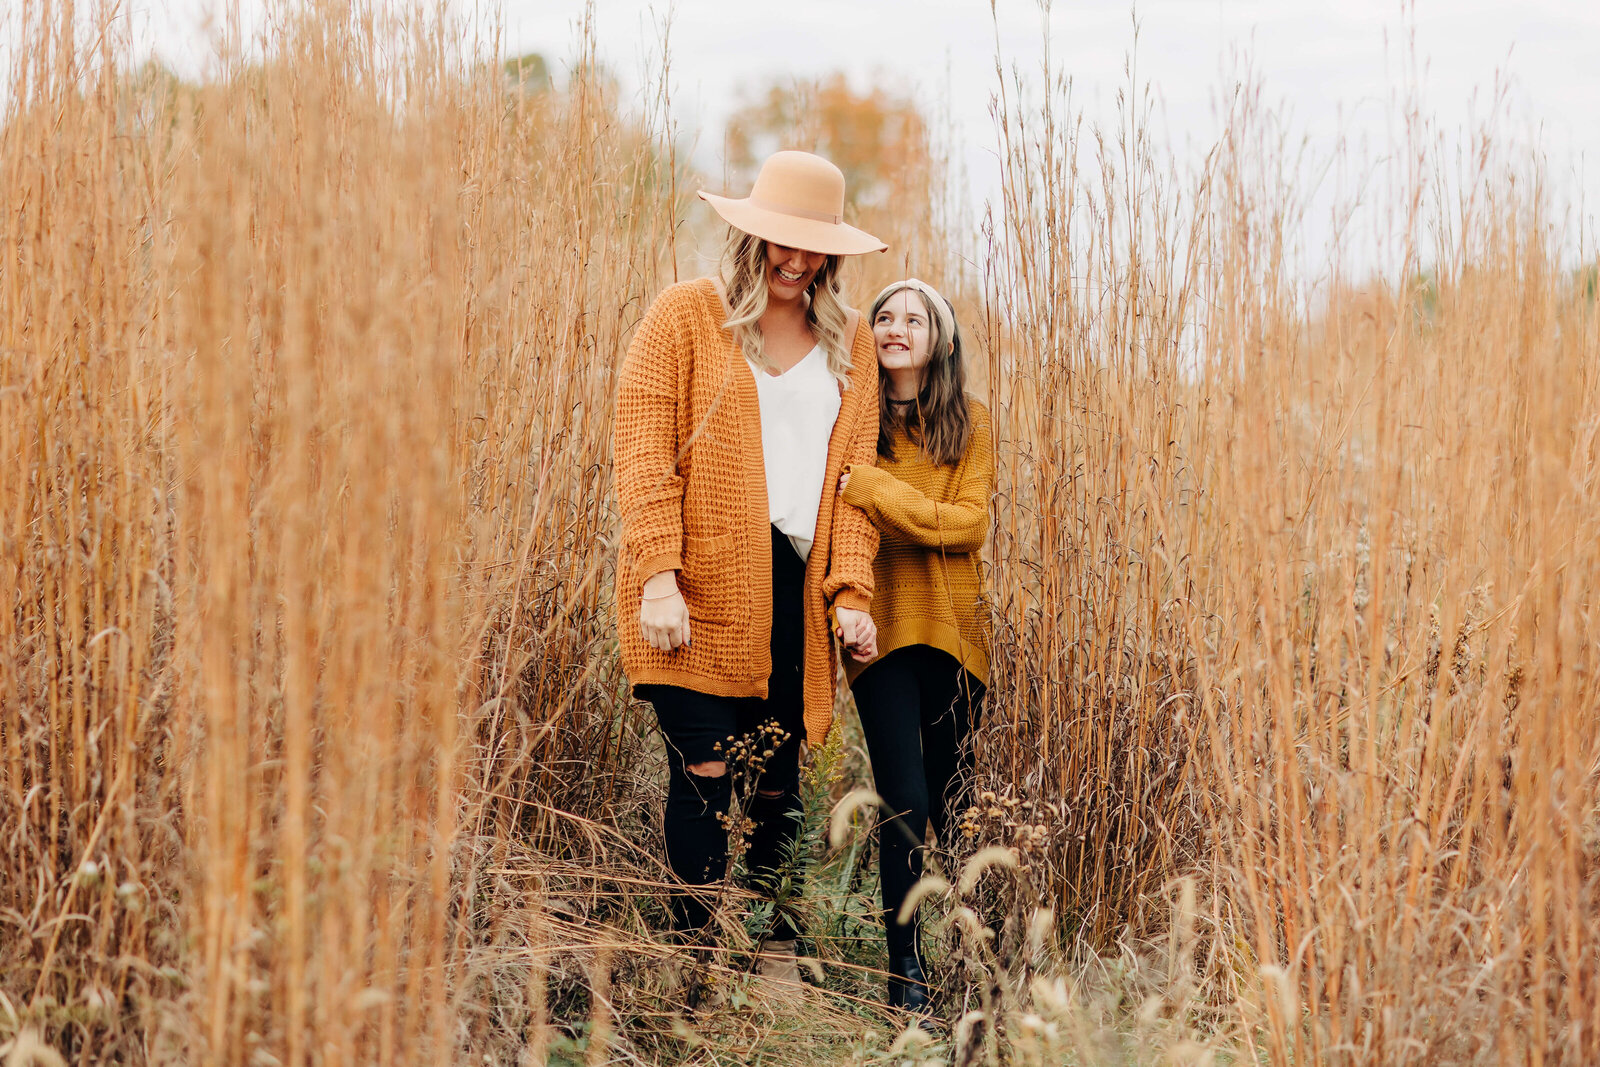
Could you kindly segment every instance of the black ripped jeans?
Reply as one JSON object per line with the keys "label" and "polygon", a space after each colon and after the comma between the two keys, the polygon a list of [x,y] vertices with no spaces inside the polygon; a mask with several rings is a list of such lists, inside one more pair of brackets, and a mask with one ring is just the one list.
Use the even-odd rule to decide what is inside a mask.
{"label": "black ripped jeans", "polygon": [[[772,528],[773,621],[771,639],[772,670],[766,699],[719,697],[671,685],[638,685],[634,696],[652,704],[665,740],[669,771],[668,794],[664,812],[664,836],[669,865],[689,889],[673,896],[673,928],[688,935],[705,927],[728,861],[728,833],[724,820],[737,787],[746,814],[754,825],[747,840],[746,863],[758,890],[770,891],[778,882],[799,827],[799,751],[804,732],[803,709],[804,630],[803,601],[805,566],[785,534]],[[767,936],[780,940],[795,936],[795,929],[781,910]],[[728,766],[723,776],[694,775],[688,766],[721,761]],[[754,774],[743,753],[753,753],[760,762]],[[776,723],[778,738],[766,726]]]}
{"label": "black ripped jeans", "polygon": [[909,645],[888,653],[858,676],[852,687],[869,752],[876,790],[883,803],[883,819],[879,827],[882,900],[890,959],[914,952],[916,921],[902,925],[895,921],[906,896],[922,875],[925,834],[930,821],[942,846],[948,847],[949,810],[958,799],[951,794],[971,765],[970,733],[978,718],[985,687],[951,655],[928,645]]}

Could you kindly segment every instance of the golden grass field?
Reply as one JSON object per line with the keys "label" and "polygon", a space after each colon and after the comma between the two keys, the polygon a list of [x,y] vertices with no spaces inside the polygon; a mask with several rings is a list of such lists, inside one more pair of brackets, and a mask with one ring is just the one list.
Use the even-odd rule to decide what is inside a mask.
{"label": "golden grass field", "polygon": [[[870,220],[895,251],[856,270],[855,299],[908,270],[954,293],[1001,440],[990,562],[997,668],[977,747],[977,800],[929,898],[932,969],[951,1028],[932,1045],[882,1009],[870,839],[851,790],[870,784],[849,722],[815,758],[807,792],[805,901],[822,984],[782,996],[754,981],[736,909],[724,954],[690,960],[664,945],[660,746],[617,666],[612,615],[611,405],[619,356],[648,301],[710,248],[663,87],[641,108],[620,99],[584,37],[566,88],[528,93],[496,63],[462,60],[449,27],[313,2],[276,12],[265,61],[226,60],[199,86],[125,63],[112,13],[27,0],[0,130],[0,1039],[9,1064],[1033,1063],[1576,1064],[1600,1061],[1600,657],[1590,591],[1600,587],[1600,336],[1594,248],[1533,157],[1486,133],[1461,173],[1411,116],[1362,206],[1400,254],[1356,277],[1334,259],[1305,277],[1297,258],[1311,202],[1274,114],[1247,85],[1204,163],[1190,167],[1154,135],[1136,91],[1112,129],[1081,122],[1063,81],[1007,82],[996,108],[1004,194],[979,221],[960,209],[936,144],[899,176],[901,208]],[[682,991],[698,981],[713,993],[692,1013]]]}

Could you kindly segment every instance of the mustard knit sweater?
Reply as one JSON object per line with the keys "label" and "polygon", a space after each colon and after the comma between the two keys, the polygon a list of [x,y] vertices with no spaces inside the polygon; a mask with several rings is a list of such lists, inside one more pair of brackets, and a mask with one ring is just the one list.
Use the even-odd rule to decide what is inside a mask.
{"label": "mustard knit sweater", "polygon": [[[968,397],[971,431],[965,454],[955,466],[934,465],[899,427],[890,432],[894,458],[877,457],[876,466],[852,465],[843,500],[862,509],[880,533],[880,548],[874,564],[874,588],[871,612],[877,626],[879,656],[913,644],[929,645],[950,653],[981,682],[988,682],[990,629],[980,570],[980,553],[989,529],[989,504],[995,482],[992,428],[987,407]],[[847,661],[846,671],[851,682],[868,666]]]}
{"label": "mustard knit sweater", "polygon": [[[622,664],[631,682],[669,684],[727,697],[766,697],[771,667],[771,538],[757,386],[740,346],[723,326],[729,314],[712,280],[705,278],[668,287],[651,306],[630,343],[620,371],[613,444],[616,492],[622,520],[615,593]],[[809,741],[820,745],[831,726],[837,665],[828,617],[830,606],[868,610],[878,533],[859,509],[841,503],[835,487],[846,463],[870,464],[878,432],[878,372],[872,332],[856,317],[850,375],[827,449],[827,470],[813,545],[806,564],[804,591],[804,717]],[[644,642],[639,625],[642,582],[653,574],[674,569],[690,615],[691,644],[665,653]]]}

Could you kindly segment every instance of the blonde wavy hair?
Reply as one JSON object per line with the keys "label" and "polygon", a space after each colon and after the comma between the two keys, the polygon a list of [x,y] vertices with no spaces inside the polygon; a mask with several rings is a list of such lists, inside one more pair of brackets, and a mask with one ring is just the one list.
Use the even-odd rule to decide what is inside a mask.
{"label": "blonde wavy hair", "polygon": [[[751,363],[769,372],[776,369],[765,353],[759,322],[768,304],[766,240],[730,227],[720,269],[731,314],[724,325],[732,334]],[[810,299],[806,315],[808,325],[823,350],[830,373],[847,389],[850,381],[852,338],[847,336],[848,310],[843,298],[840,277],[842,257],[829,254],[808,288]]]}

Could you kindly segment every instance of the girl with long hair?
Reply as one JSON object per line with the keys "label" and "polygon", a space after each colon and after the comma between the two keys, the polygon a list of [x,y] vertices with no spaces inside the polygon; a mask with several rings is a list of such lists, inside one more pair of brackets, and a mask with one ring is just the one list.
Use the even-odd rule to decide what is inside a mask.
{"label": "girl with long hair", "polygon": [[908,893],[922,875],[924,838],[930,823],[941,844],[948,844],[950,793],[971,761],[967,740],[977,718],[988,675],[989,625],[980,568],[980,552],[989,530],[989,505],[995,481],[991,424],[986,406],[966,394],[960,329],[949,303],[932,287],[914,278],[889,284],[875,299],[870,313],[880,377],[876,464],[851,463],[839,480],[843,501],[864,511],[880,535],[871,608],[881,657],[869,665],[847,664],[884,815],[879,827],[882,901],[889,957],[888,1003],[911,1010],[926,1011],[928,999],[915,917],[900,915]]}
{"label": "girl with long hair", "polygon": [[[870,462],[878,435],[878,374],[871,330],[843,302],[839,274],[842,256],[883,250],[879,240],[843,222],[844,178],[836,166],[808,152],[779,152],[764,163],[748,198],[701,195],[731,227],[719,275],[671,286],[654,301],[638,328],[621,367],[614,436],[616,488],[623,523],[615,595],[621,656],[636,697],[652,705],[665,740],[670,772],[663,831],[669,864],[687,888],[673,898],[673,926],[684,940],[703,940],[729,860],[730,804],[740,794],[746,864],[759,892],[773,893],[798,828],[800,741],[821,744],[831,725],[837,664],[829,626],[853,659],[869,660],[877,651],[870,605],[877,531],[858,508],[841,502],[833,489],[846,463]],[[760,970],[798,981],[792,917],[779,908],[765,937]]]}

